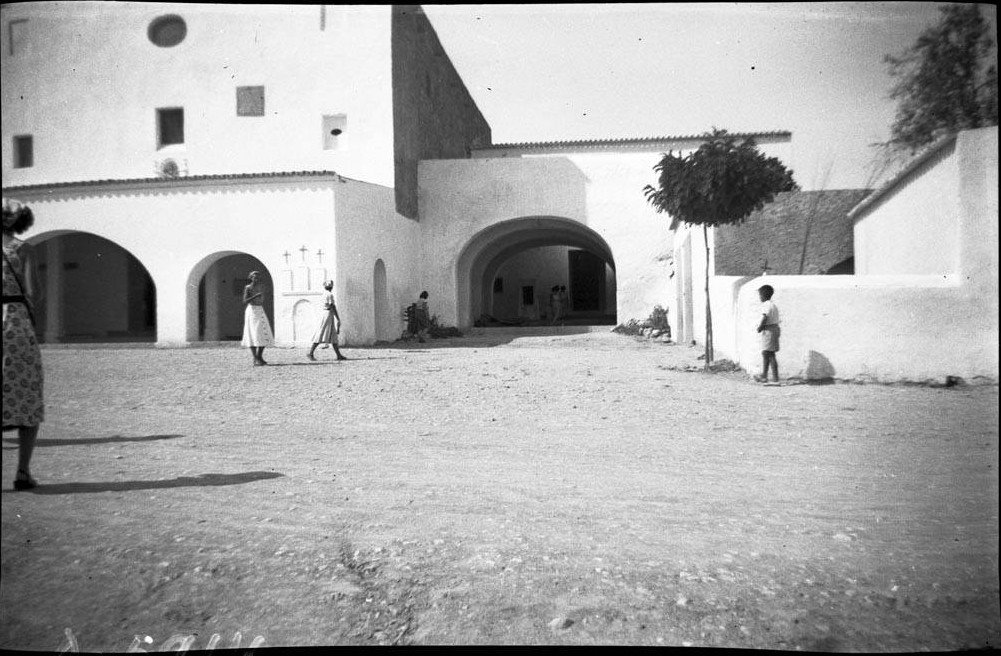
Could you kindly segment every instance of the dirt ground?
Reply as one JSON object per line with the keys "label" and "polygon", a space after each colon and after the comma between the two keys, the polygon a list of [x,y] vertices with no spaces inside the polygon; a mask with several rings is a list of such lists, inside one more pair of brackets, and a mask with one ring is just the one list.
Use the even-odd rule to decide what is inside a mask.
{"label": "dirt ground", "polygon": [[32,492],[10,492],[16,463],[16,434],[3,437],[0,648],[57,650],[68,645],[67,628],[81,651],[125,651],[137,637],[149,651],[193,635],[192,649],[263,639],[264,646],[367,644],[626,644],[855,651],[947,650],[1000,645],[1001,635],[998,578],[998,390],[996,386],[942,388],[844,384],[761,386],[740,373],[710,374],[677,371],[696,362],[694,349],[614,334],[605,329],[588,333],[568,328],[516,339],[514,331],[481,331],[463,338],[344,351],[352,360],[334,363],[331,351],[318,351],[319,363],[306,362],[304,350],[267,349],[271,367],[254,367],[242,348],[45,348],[48,415],[32,466],[42,486]]}

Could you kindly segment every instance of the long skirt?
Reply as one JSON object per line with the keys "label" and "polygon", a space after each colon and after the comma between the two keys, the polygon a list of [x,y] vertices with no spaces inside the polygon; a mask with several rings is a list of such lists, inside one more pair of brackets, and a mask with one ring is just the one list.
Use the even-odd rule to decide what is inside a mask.
{"label": "long skirt", "polygon": [[779,348],[780,328],[778,324],[770,324],[763,327],[763,330],[759,333],[760,339],[760,350],[765,351],[779,352]]}
{"label": "long skirt", "polygon": [[37,426],[44,421],[43,378],[42,359],[34,328],[26,306],[21,303],[4,303],[2,313],[2,343],[3,429],[25,426]]}
{"label": "long skirt", "polygon": [[326,311],[320,324],[312,336],[312,343],[317,344],[324,343],[337,344],[338,332],[335,326],[334,313],[329,311]]}
{"label": "long skirt", "polygon": [[245,324],[241,345],[247,347],[272,347],[274,344],[274,339],[272,331],[263,307],[258,305],[247,305],[245,312]]}

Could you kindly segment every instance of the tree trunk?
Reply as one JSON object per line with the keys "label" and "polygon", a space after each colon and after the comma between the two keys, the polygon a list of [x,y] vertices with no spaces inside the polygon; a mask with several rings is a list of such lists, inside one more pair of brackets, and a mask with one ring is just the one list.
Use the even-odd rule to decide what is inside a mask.
{"label": "tree trunk", "polygon": [[709,246],[707,225],[703,224],[704,241],[706,256],[705,288],[706,304],[706,329],[705,368],[709,368],[713,361],[714,356],[711,305],[710,300],[709,282],[710,276],[710,250]]}

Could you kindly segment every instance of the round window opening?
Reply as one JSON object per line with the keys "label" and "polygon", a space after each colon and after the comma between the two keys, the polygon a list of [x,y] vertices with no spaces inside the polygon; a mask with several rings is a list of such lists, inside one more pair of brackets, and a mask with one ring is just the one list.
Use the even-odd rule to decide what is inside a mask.
{"label": "round window opening", "polygon": [[183,19],[177,15],[166,15],[157,18],[150,23],[148,30],[148,36],[151,42],[161,47],[170,47],[175,46],[182,42],[186,35],[186,25]]}

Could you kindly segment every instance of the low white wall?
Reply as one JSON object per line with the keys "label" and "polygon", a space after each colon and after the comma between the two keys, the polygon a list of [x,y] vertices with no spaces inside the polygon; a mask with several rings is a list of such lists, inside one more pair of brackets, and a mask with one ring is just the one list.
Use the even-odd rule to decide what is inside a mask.
{"label": "low white wall", "polygon": [[[998,321],[970,321],[982,313],[982,301],[964,291],[958,276],[765,276],[744,281],[736,297],[736,312],[732,319],[725,318],[722,306],[719,312],[719,351],[733,349],[737,360],[747,371],[758,372],[762,364],[756,326],[760,319],[757,288],[766,283],[775,287],[774,301],[780,310],[782,333],[778,359],[781,377],[856,379],[883,381],[943,379],[947,376],[998,378]],[[722,338],[723,331],[729,331],[733,337]]]}

